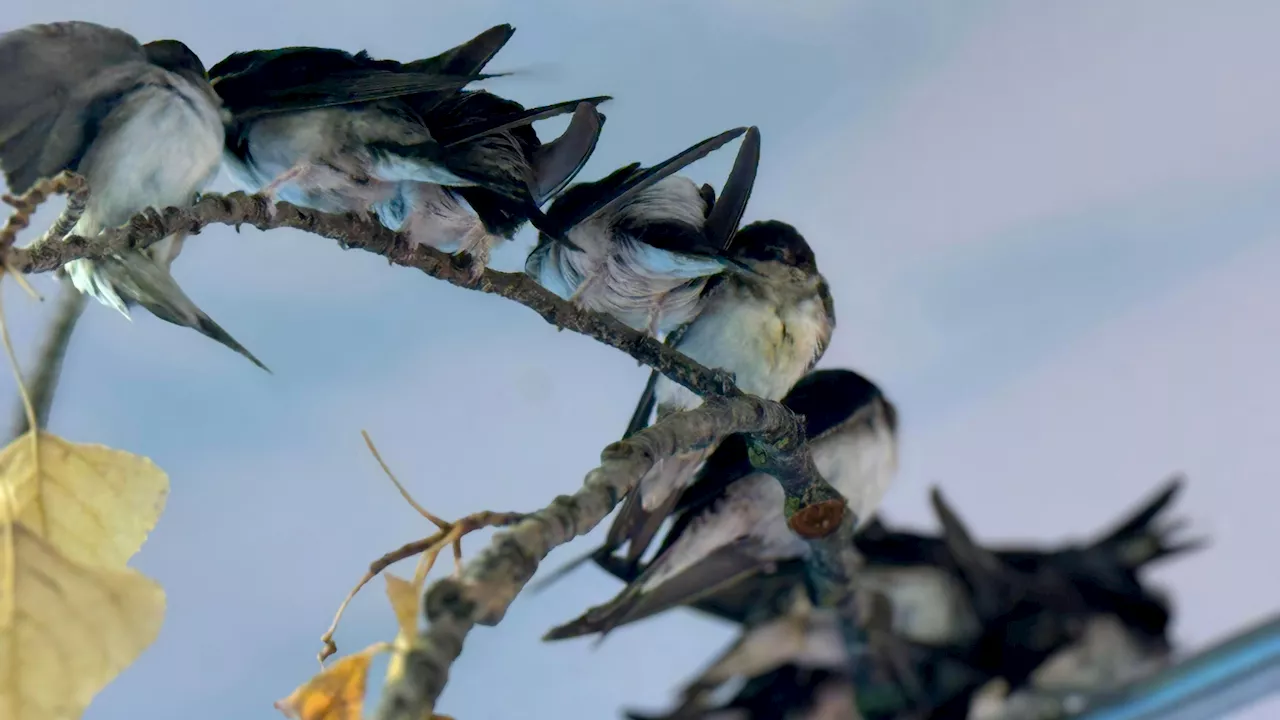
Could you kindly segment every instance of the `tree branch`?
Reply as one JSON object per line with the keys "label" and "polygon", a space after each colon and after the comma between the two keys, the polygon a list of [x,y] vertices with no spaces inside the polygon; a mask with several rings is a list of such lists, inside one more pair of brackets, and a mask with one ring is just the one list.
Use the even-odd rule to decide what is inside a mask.
{"label": "tree branch", "polygon": [[[35,371],[30,377],[28,390],[35,414],[37,426],[42,429],[47,427],[55,393],[59,382],[65,356],[74,330],[87,304],[87,297],[72,286],[69,280],[63,279],[60,284],[58,303],[48,327],[47,333],[35,364]],[[25,406],[19,399],[16,408],[12,438],[20,437],[30,429]]]}
{"label": "tree branch", "polygon": [[[703,447],[733,433],[759,434],[776,439],[774,444],[788,449],[777,452],[778,461],[809,470],[811,482],[819,479],[807,449],[797,417],[781,404],[752,396],[740,395],[730,398],[710,397],[699,408],[667,417],[627,439],[612,444],[601,453],[602,464],[587,475],[582,488],[575,495],[558,497],[547,507],[531,515],[510,530],[495,535],[490,545],[467,564],[461,576],[434,582],[425,595],[425,610],[429,624],[407,652],[402,676],[388,679],[377,715],[378,720],[417,720],[429,716],[448,678],[449,666],[460,655],[465,637],[476,624],[494,626],[537,569],[539,562],[553,549],[589,532],[612,511],[619,501],[658,460]],[[835,547],[844,534],[837,532],[811,541],[824,557],[852,553],[852,544]]]}
{"label": "tree branch", "polygon": [[[280,202],[272,213],[265,197],[238,192],[227,195],[208,194],[186,209],[170,207],[160,212],[149,210],[132,218],[128,224],[91,238],[73,236],[10,249],[5,263],[13,271],[25,273],[48,272],[76,259],[98,257],[146,247],[180,230],[195,235],[208,225],[253,226],[261,230],[292,228],[338,241],[344,248],[365,250],[385,257],[393,264],[416,269],[457,286],[504,297],[530,308],[554,326],[583,334],[622,351],[702,397],[732,397],[742,395],[729,373],[703,366],[683,354],[598,312],[582,309],[546,290],[524,273],[505,273],[487,269],[474,284],[469,278],[469,266],[453,256],[422,245],[411,245],[403,236],[370,219],[351,214],[323,213]],[[755,444],[755,458],[782,479],[788,496],[787,515],[796,531],[807,537],[829,533],[838,526],[844,511],[844,501],[816,472],[806,454],[796,455],[788,451],[805,442],[801,422],[793,416],[788,423],[779,422]],[[797,462],[809,462],[808,467],[790,466]],[[805,511],[798,522],[793,515]]]}
{"label": "tree branch", "polygon": [[143,212],[124,226],[90,238],[75,236],[38,242],[27,248],[6,248],[5,267],[21,273],[49,272],[79,258],[93,258],[144,248],[176,232],[196,234],[210,224],[251,225],[259,229],[294,228],[386,257],[392,264],[411,267],[457,286],[502,296],[529,307],[550,324],[588,336],[620,350],[705,399],[701,407],[669,417],[601,452],[601,465],[588,474],[582,488],[572,496],[559,496],[547,507],[500,534],[455,577],[438,581],[427,590],[424,602],[428,625],[407,651],[402,673],[388,678],[377,716],[380,720],[417,720],[429,716],[448,678],[449,667],[460,654],[465,636],[476,625],[496,625],[550,550],[592,530],[658,460],[706,446],[736,432],[749,435],[752,465],[778,478],[785,491],[787,524],[812,546],[810,573],[820,604],[837,608],[845,620],[850,648],[859,641],[850,581],[858,563],[850,541],[855,521],[842,498],[818,473],[808,450],[802,421],[781,404],[742,394],[729,373],[706,368],[681,353],[602,314],[579,308],[546,290],[523,273],[503,273],[488,269],[473,282],[465,259],[416,244],[367,217],[323,213],[280,202],[272,209],[265,198],[239,193],[203,195],[191,208]]}
{"label": "tree branch", "polygon": [[584,334],[624,352],[699,395],[734,395],[739,393],[729,373],[709,369],[602,314],[580,309],[545,289],[523,273],[503,273],[488,268],[475,283],[469,282],[467,266],[460,256],[452,256],[426,246],[410,244],[405,237],[372,220],[353,214],[340,215],[320,212],[277,202],[273,216],[264,197],[237,192],[226,195],[207,194],[186,210],[174,207],[141,213],[120,228],[108,230],[95,237],[68,236],[61,242],[44,242],[10,250],[6,265],[15,272],[34,273],[51,271],[75,259],[100,257],[126,250],[144,248],[181,229],[195,235],[208,225],[252,226],[262,230],[293,228],[337,241],[346,249],[361,249],[387,258],[392,264],[413,268],[454,285],[504,297],[526,306],[557,327]]}

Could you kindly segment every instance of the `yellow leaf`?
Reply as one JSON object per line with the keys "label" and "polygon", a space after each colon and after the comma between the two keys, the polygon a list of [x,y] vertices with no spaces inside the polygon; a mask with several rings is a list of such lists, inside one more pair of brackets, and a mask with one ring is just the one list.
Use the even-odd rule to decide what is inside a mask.
{"label": "yellow leaf", "polygon": [[365,696],[368,673],[373,656],[388,649],[388,643],[378,643],[358,653],[344,657],[317,674],[286,698],[275,703],[275,707],[288,717],[297,720],[360,720]]}
{"label": "yellow leaf", "polygon": [[410,639],[416,636],[418,629],[419,603],[421,596],[417,588],[411,583],[390,573],[385,573],[387,595],[398,622],[399,633],[397,640],[401,638]]}
{"label": "yellow leaf", "polygon": [[34,531],[73,563],[92,567],[121,568],[139,550],[163,510],[169,487],[168,476],[147,458],[100,445],[73,443],[46,432],[39,432],[38,464],[29,432],[0,451],[0,497],[8,485],[18,505],[18,522]]}
{"label": "yellow leaf", "polygon": [[0,525],[0,716],[8,720],[77,720],[94,696],[139,656],[158,636],[165,609],[165,593],[160,586],[131,568],[97,569],[73,563],[31,530],[20,525]]}
{"label": "yellow leaf", "polygon": [[420,605],[422,594],[420,585],[405,580],[389,573],[385,573],[387,595],[397,619],[398,632],[394,642],[394,651],[387,670],[388,681],[399,678],[404,669],[405,656],[417,634]]}

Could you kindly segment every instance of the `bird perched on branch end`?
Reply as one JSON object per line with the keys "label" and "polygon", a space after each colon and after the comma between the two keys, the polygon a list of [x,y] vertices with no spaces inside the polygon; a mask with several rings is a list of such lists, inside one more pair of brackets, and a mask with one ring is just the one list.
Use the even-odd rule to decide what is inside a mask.
{"label": "bird perched on branch end", "polygon": [[[562,639],[603,632],[694,601],[748,577],[756,576],[775,563],[808,556],[808,544],[789,529],[784,514],[786,496],[777,478],[752,470],[746,438],[736,434],[727,438],[707,460],[696,480],[678,499],[676,520],[651,563],[613,600],[548,633],[545,639]],[[804,419],[814,462],[819,474],[846,499],[854,516],[868,521],[884,495],[897,469],[897,410],[874,383],[851,370],[819,370],[804,377],[781,402]]]}

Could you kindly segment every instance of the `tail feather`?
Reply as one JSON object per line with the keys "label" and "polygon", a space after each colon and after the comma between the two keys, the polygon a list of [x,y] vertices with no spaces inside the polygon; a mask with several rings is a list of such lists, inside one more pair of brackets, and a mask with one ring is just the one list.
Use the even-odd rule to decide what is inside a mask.
{"label": "tail feather", "polygon": [[136,251],[95,261],[92,271],[95,286],[109,288],[128,303],[140,305],[157,317],[173,324],[191,328],[244,356],[264,371],[271,372],[265,365],[205,313],[188,297],[165,267],[145,254]]}
{"label": "tail feather", "polygon": [[1135,570],[1152,562],[1200,549],[1209,543],[1207,538],[1195,537],[1179,541],[1174,535],[1185,526],[1184,522],[1177,520],[1161,522],[1161,515],[1174,501],[1185,485],[1185,479],[1181,476],[1174,476],[1168,480],[1160,491],[1093,544],[1093,548],[1110,550],[1129,568]]}

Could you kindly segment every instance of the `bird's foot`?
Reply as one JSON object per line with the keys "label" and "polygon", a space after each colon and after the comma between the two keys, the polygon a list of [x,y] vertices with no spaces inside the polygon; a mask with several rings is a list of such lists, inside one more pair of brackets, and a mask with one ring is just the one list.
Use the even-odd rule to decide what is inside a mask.
{"label": "bird's foot", "polygon": [[267,214],[269,218],[274,219],[278,213],[276,206],[280,189],[288,183],[299,183],[315,170],[315,166],[308,163],[300,163],[282,173],[264,187],[259,193],[267,202]]}
{"label": "bird's foot", "polygon": [[278,215],[279,211],[276,205],[278,199],[275,192],[264,191],[258,194],[263,198],[265,205],[265,212],[268,219],[274,221]]}
{"label": "bird's foot", "polygon": [[485,271],[488,265],[490,253],[486,244],[475,248],[469,253],[470,259],[467,269],[467,279],[468,283],[473,285],[479,282]]}
{"label": "bird's foot", "polygon": [[586,309],[584,299],[588,294],[596,279],[596,274],[589,272],[568,299],[568,302],[580,309]]}
{"label": "bird's foot", "polygon": [[656,304],[649,310],[646,328],[647,334],[654,339],[659,339],[659,326],[662,314],[660,305]]}

